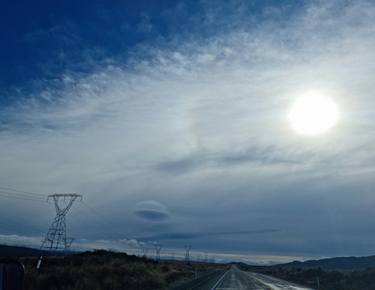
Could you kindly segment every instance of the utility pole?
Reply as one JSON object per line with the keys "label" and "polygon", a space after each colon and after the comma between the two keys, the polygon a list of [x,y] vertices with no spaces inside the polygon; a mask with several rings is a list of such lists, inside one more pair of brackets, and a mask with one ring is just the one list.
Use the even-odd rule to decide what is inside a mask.
{"label": "utility pole", "polygon": [[160,253],[163,246],[164,245],[162,245],[158,243],[154,243],[155,251],[155,258],[158,262],[160,259]]}
{"label": "utility pole", "polygon": [[82,200],[82,195],[76,194],[54,194],[48,196],[47,201],[53,199],[56,211],[56,215],[42,243],[41,248],[42,249],[55,252],[60,251],[66,251],[71,245],[73,238],[66,238],[66,216],[68,212],[77,198]]}
{"label": "utility pole", "polygon": [[185,245],[185,262],[188,263],[189,263],[190,259],[190,255],[191,245]]}

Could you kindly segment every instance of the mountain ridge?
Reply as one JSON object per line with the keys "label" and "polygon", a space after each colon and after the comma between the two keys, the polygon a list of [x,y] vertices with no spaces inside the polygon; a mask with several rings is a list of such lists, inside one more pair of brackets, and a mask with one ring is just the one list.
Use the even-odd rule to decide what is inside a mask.
{"label": "mountain ridge", "polygon": [[371,268],[375,268],[375,254],[370,256],[356,257],[357,256],[338,257],[326,258],[322,259],[318,259],[303,261],[295,261],[288,263],[276,265],[272,267],[295,268],[313,268],[332,269],[347,270],[351,270]]}

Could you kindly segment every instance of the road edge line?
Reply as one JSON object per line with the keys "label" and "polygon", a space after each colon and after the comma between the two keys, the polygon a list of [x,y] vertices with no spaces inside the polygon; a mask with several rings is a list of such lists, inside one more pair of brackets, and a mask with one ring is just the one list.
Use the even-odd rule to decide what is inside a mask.
{"label": "road edge line", "polygon": [[220,278],[214,285],[210,290],[215,290],[215,289],[218,285],[223,279],[225,276],[229,271],[228,269]]}

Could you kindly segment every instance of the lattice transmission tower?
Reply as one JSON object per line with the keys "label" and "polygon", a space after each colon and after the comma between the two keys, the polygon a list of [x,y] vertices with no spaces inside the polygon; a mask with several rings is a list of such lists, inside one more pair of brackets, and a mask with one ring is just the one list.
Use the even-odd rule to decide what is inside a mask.
{"label": "lattice transmission tower", "polygon": [[148,250],[147,245],[143,244],[140,244],[140,249],[143,255],[142,257],[147,258],[147,254],[149,249]]}
{"label": "lattice transmission tower", "polygon": [[185,262],[189,263],[190,259],[190,255],[191,245],[185,245]]}
{"label": "lattice transmission tower", "polygon": [[66,235],[66,216],[73,204],[77,199],[82,200],[82,195],[77,194],[54,194],[48,196],[47,201],[53,199],[56,211],[56,215],[42,243],[41,248],[42,249],[55,252],[59,251],[63,251],[68,250],[74,238],[68,238]]}
{"label": "lattice transmission tower", "polygon": [[163,246],[163,245],[158,243],[154,243],[155,251],[156,254],[155,257],[158,262],[160,259],[160,253]]}

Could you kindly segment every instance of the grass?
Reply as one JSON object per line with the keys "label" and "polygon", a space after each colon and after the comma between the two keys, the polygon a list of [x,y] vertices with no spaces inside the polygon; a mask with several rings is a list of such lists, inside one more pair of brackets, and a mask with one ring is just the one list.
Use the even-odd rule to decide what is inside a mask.
{"label": "grass", "polygon": [[196,270],[202,273],[218,266],[216,265],[202,263],[188,264],[178,261],[162,261],[158,262],[150,259],[142,258],[121,253],[117,253],[100,250],[101,251],[89,252],[63,257],[45,257],[40,271],[36,270],[37,257],[23,258],[19,259],[25,266],[25,290],[38,290],[42,289],[59,290],[109,290],[126,289],[159,290],[169,289],[174,286],[190,279],[194,278]]}

